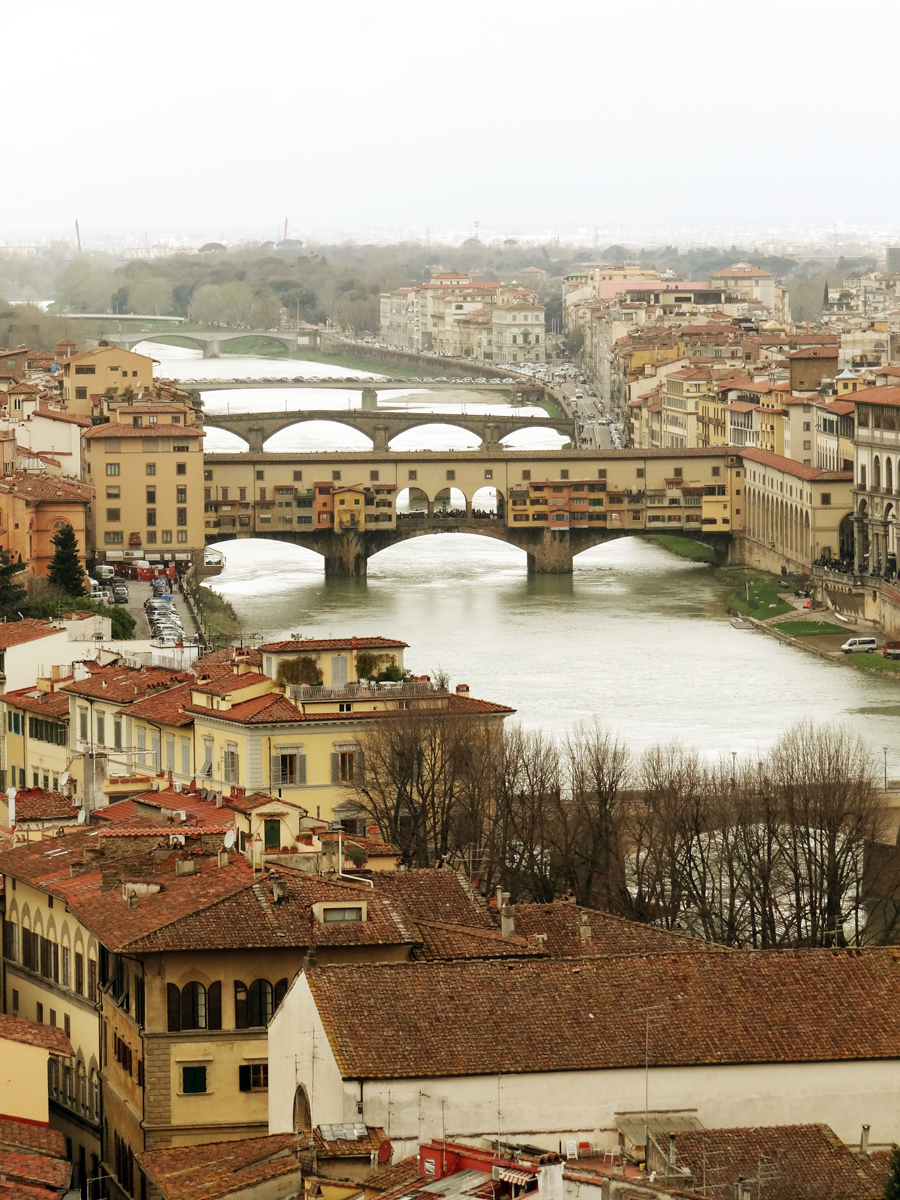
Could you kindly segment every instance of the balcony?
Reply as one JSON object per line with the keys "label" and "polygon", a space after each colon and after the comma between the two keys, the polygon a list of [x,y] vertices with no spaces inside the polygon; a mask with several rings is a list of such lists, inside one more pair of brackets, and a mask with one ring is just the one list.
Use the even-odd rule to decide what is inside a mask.
{"label": "balcony", "polygon": [[413,681],[373,683],[363,681],[337,688],[320,685],[310,685],[302,684],[289,686],[289,697],[296,701],[323,700],[370,700],[383,698],[438,697],[450,695],[448,689],[436,687],[431,681]]}

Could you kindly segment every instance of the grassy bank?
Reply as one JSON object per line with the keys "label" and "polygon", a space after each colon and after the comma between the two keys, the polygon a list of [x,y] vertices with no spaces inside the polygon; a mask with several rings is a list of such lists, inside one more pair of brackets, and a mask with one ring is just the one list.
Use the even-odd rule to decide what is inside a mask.
{"label": "grassy bank", "polygon": [[699,563],[713,563],[715,559],[715,551],[705,543],[689,538],[677,535],[656,534],[651,536],[648,540],[655,542],[664,548],[680,557]]}
{"label": "grassy bank", "polygon": [[800,619],[795,621],[779,622],[776,627],[781,632],[796,638],[834,635],[849,636],[847,629],[829,622]]}
{"label": "grassy bank", "polygon": [[221,639],[229,640],[239,635],[241,631],[241,623],[230,603],[208,587],[202,586],[195,591],[195,597],[210,641]]}
{"label": "grassy bank", "polygon": [[854,666],[861,667],[871,672],[896,675],[900,672],[900,660],[885,658],[880,651],[873,653],[851,653],[844,656]]}
{"label": "grassy bank", "polygon": [[733,583],[733,591],[727,601],[729,609],[762,620],[792,612],[792,606],[781,599],[777,593],[786,589],[786,585],[780,577],[770,573],[746,567],[722,568],[722,574]]}

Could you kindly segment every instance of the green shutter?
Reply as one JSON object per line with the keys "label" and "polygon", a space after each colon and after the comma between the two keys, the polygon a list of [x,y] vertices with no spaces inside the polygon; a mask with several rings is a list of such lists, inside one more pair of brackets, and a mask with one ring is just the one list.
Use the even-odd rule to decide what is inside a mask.
{"label": "green shutter", "polygon": [[298,753],[297,758],[297,785],[306,785],[307,781],[306,764],[306,756]]}
{"label": "green shutter", "polygon": [[332,753],[331,758],[331,779],[332,783],[340,783],[340,757],[338,753]]}

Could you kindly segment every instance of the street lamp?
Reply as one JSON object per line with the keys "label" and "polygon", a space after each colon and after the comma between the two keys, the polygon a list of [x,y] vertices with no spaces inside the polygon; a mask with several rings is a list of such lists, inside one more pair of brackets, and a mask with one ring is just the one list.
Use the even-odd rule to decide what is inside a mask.
{"label": "street lamp", "polygon": [[887,759],[888,745],[883,745],[884,769],[884,791],[887,792],[888,788],[887,763]]}

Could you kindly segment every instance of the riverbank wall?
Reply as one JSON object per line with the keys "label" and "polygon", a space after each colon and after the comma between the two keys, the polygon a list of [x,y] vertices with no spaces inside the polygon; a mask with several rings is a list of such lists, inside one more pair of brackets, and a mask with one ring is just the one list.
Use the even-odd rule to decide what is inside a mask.
{"label": "riverbank wall", "polygon": [[800,558],[786,555],[743,534],[734,534],[729,562],[734,565],[743,565],[779,576],[783,567],[792,575],[805,577],[810,575],[812,569],[809,563]]}

